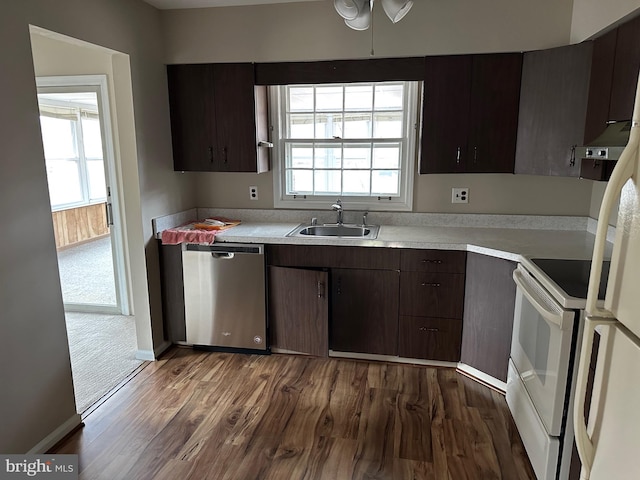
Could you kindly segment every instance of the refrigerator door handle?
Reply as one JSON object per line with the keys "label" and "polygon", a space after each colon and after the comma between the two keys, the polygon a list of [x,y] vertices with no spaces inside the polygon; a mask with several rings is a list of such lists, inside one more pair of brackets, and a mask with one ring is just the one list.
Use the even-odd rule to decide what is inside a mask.
{"label": "refrigerator door handle", "polygon": [[611,326],[618,322],[610,318],[591,317],[587,316],[585,322],[576,385],[575,401],[573,414],[574,420],[575,442],[582,465],[580,480],[588,480],[589,478],[595,455],[595,451],[593,443],[587,431],[587,422],[584,415],[586,397],[586,393],[595,328],[600,325],[604,325]]}

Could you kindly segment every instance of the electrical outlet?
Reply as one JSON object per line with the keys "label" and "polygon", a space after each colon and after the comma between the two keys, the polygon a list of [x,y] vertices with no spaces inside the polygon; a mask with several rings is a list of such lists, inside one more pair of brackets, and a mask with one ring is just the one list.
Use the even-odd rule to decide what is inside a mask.
{"label": "electrical outlet", "polygon": [[258,200],[258,187],[256,186],[250,186],[249,189],[249,196],[250,200]]}
{"label": "electrical outlet", "polygon": [[451,203],[469,203],[469,189],[465,187],[453,187],[452,190],[452,196]]}

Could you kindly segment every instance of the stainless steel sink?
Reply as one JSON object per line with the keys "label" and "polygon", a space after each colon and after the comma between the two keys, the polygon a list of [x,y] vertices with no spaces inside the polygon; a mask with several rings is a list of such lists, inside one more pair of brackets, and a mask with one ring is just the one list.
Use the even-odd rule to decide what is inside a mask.
{"label": "stainless steel sink", "polygon": [[289,237],[330,237],[353,238],[374,239],[378,236],[379,226],[375,225],[368,225],[364,226],[360,225],[344,224],[334,224],[314,225],[302,224],[286,235]]}

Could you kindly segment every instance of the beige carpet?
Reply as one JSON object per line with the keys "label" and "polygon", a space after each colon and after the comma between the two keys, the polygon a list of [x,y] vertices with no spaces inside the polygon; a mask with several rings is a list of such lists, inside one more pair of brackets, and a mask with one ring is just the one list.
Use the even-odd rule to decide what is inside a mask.
{"label": "beige carpet", "polygon": [[76,399],[77,411],[82,413],[122,381],[144,362],[135,358],[136,347],[135,320],[133,316],[126,316],[67,312],[65,316],[69,341],[74,386]]}

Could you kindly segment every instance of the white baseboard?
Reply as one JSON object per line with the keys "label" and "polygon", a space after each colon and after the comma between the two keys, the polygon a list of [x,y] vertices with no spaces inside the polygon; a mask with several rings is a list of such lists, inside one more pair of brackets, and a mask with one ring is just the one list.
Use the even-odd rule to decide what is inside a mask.
{"label": "white baseboard", "polygon": [[483,372],[463,363],[459,363],[457,367],[457,371],[461,373],[502,393],[503,395],[506,391],[506,383],[495,378]]}
{"label": "white baseboard", "polygon": [[154,351],[148,350],[137,350],[135,356],[135,358],[139,360],[150,361],[155,361],[156,359],[156,355],[155,357]]}
{"label": "white baseboard", "polygon": [[388,362],[410,364],[437,367],[457,368],[458,364],[457,362],[451,362],[419,359],[407,358],[397,356],[373,354],[367,354],[329,350],[329,357],[355,359]]}
{"label": "white baseboard", "polygon": [[55,445],[68,434],[80,425],[82,424],[81,415],[76,413],[37,444],[32,449],[27,452],[27,454],[43,454]]}

